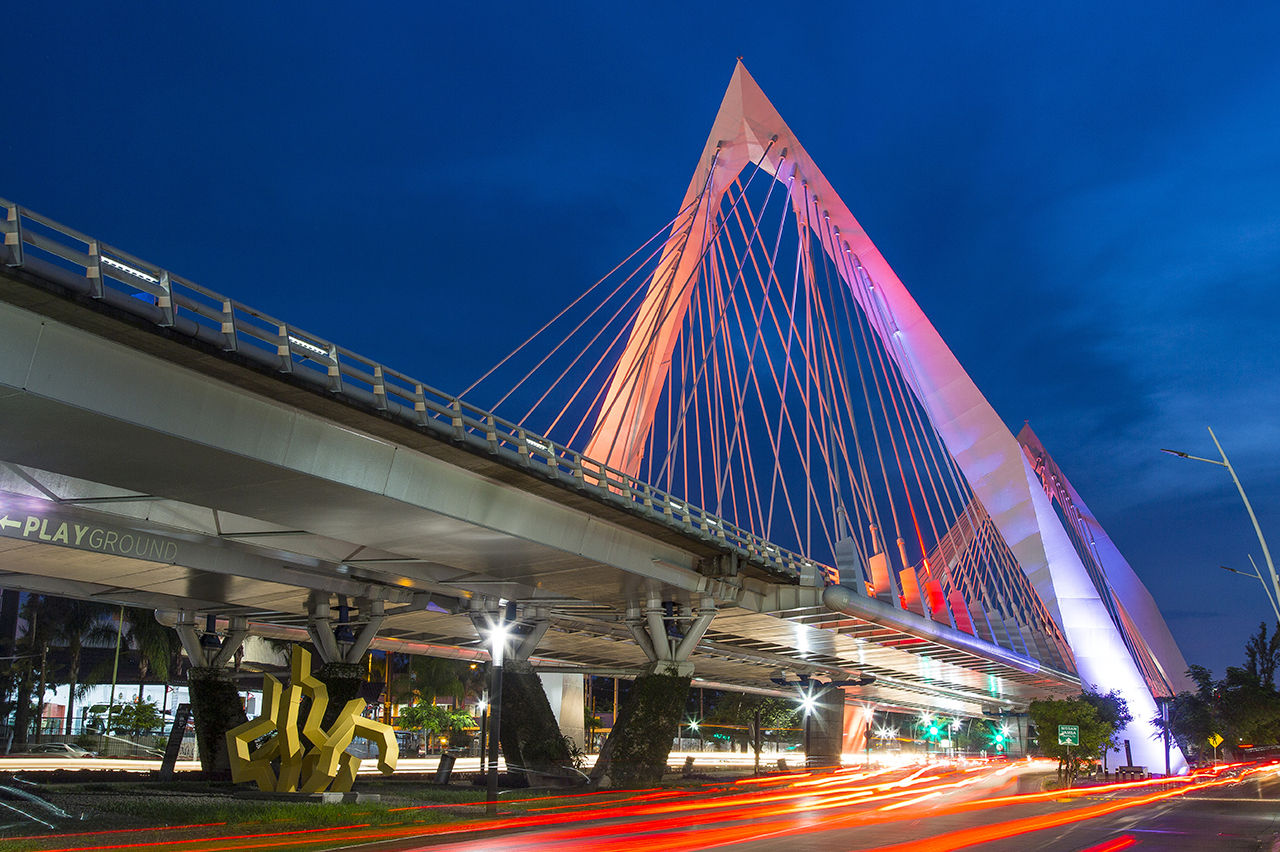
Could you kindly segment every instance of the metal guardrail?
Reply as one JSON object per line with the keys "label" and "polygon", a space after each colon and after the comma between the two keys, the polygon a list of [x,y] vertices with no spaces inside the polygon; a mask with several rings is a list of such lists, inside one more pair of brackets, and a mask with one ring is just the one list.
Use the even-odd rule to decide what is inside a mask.
{"label": "metal guardrail", "polygon": [[839,584],[838,570],[787,550],[685,501],[413,378],[26,209],[0,197],[6,216],[0,224],[9,267],[18,267],[165,328],[237,354],[333,394],[386,413],[395,420],[442,438],[482,450],[556,481],[562,481],[606,503],[675,528],[692,537],[726,546],[746,559],[781,574]]}

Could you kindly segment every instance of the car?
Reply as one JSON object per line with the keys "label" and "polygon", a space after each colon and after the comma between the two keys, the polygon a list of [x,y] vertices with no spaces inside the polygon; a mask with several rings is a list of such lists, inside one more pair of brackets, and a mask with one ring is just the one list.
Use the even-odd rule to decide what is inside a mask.
{"label": "car", "polygon": [[40,743],[29,746],[22,756],[75,758],[93,758],[95,754],[75,744],[62,742],[52,742],[50,743]]}

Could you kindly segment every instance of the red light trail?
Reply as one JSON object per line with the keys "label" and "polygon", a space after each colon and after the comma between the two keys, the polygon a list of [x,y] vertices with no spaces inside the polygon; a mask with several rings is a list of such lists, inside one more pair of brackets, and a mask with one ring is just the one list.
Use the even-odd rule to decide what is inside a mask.
{"label": "red light trail", "polygon": [[[943,852],[1089,820],[1203,790],[1235,784],[1258,773],[1275,774],[1278,767],[1219,767],[1189,776],[1029,794],[1006,794],[1023,764],[961,768],[930,766],[911,771],[893,770],[790,774],[677,790],[644,790],[573,794],[563,797],[534,797],[504,802],[503,807],[557,800],[562,803],[530,808],[527,812],[436,826],[417,824],[352,825],[294,831],[231,834],[181,839],[138,838],[136,830],[60,836],[102,845],[68,846],[50,852],[171,847],[177,852],[220,852],[224,850],[328,848],[345,845],[454,852],[473,850],[637,850],[707,849],[864,827],[910,821],[913,840],[879,847],[875,852]],[[1024,809],[999,822],[921,836],[935,818],[1010,808]],[[1092,848],[1089,852],[1116,852],[1137,842],[1126,835]],[[175,827],[156,831],[188,831],[213,825]],[[394,809],[397,814],[439,806]],[[1027,807],[1055,810],[1027,815]],[[1100,803],[1084,803],[1099,797],[1109,797]]]}

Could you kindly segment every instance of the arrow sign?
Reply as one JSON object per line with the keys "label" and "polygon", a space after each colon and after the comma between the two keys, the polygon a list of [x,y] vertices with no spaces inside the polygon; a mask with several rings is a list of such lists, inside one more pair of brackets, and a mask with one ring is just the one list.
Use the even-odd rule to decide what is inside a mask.
{"label": "arrow sign", "polygon": [[21,526],[21,521],[10,520],[7,515],[0,517],[0,530],[2,530],[10,527],[17,528]]}

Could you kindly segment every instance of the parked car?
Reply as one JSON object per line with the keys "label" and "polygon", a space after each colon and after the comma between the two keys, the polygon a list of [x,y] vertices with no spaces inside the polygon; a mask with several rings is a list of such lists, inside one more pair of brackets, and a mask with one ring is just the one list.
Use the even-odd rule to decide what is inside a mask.
{"label": "parked car", "polygon": [[40,743],[29,746],[22,756],[77,758],[94,758],[95,754],[75,744],[62,742],[53,742],[51,743]]}

